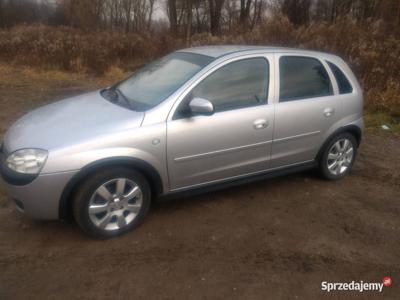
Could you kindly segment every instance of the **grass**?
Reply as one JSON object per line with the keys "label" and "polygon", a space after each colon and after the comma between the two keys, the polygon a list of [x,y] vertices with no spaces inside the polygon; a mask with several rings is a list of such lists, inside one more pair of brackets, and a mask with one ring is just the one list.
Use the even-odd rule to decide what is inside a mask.
{"label": "grass", "polygon": [[0,137],[5,131],[18,117],[39,106],[51,102],[108,86],[129,75],[117,67],[111,67],[101,76],[95,76],[84,73],[70,72],[61,70],[44,68],[39,68],[24,66],[17,66],[9,64],[0,63]]}
{"label": "grass", "polygon": [[[400,117],[396,117],[384,112],[371,112],[367,111],[364,115],[364,119],[366,127],[367,130],[372,131],[375,133],[387,134],[388,133],[400,133]],[[383,129],[382,126],[386,126],[389,128],[387,129]]]}

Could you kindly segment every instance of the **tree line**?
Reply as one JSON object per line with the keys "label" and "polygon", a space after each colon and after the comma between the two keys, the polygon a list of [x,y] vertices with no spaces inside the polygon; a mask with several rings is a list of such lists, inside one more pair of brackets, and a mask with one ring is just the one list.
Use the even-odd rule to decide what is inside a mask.
{"label": "tree line", "polygon": [[0,0],[0,27],[9,27],[20,24],[41,23],[57,26],[61,25],[90,30],[108,30],[130,32],[142,32],[168,29],[172,35],[189,37],[196,33],[210,32],[215,35],[234,30],[243,31],[251,30],[270,16],[283,16],[296,26],[308,25],[312,22],[322,22],[335,23],[338,19],[346,17],[352,18],[358,22],[366,22],[380,20],[389,24],[396,28],[400,27],[400,0],[394,0]]}

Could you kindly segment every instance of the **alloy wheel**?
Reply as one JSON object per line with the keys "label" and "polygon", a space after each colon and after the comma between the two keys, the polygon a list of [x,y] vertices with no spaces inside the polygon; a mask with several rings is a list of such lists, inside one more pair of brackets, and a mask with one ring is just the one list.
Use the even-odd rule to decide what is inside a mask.
{"label": "alloy wheel", "polygon": [[143,194],[138,184],[127,178],[117,178],[106,182],[97,188],[90,198],[88,209],[90,219],[95,226],[101,229],[109,231],[112,230],[118,230],[130,225],[137,216],[143,204]]}
{"label": "alloy wheel", "polygon": [[352,142],[348,139],[344,138],[337,141],[333,144],[328,153],[327,160],[327,166],[330,173],[337,176],[343,174],[350,167],[353,160],[354,154],[354,150]]}

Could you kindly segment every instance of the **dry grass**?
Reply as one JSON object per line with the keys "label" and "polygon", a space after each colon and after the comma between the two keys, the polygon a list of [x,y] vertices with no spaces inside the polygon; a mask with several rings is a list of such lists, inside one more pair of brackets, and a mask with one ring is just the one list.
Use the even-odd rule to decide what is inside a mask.
{"label": "dry grass", "polygon": [[16,118],[41,105],[60,99],[79,94],[107,86],[121,78],[121,73],[114,70],[112,75],[97,77],[89,74],[65,71],[61,70],[53,70],[27,66],[15,66],[8,64],[0,63],[0,120],[2,121],[0,125],[0,141],[2,134],[6,129]]}
{"label": "dry grass", "polygon": [[[398,118],[394,117],[388,113],[380,112],[382,113],[376,113],[366,112],[364,115],[364,119],[366,126],[367,131],[369,132],[383,134],[397,134],[399,137],[400,129],[400,123]],[[387,130],[382,128],[383,125],[387,126]]]}
{"label": "dry grass", "polygon": [[[366,107],[369,112],[388,113],[398,122],[400,118],[400,35],[380,21],[361,25],[349,19],[343,19],[334,24],[315,23],[305,27],[295,28],[285,17],[269,20],[255,28],[252,32],[233,32],[220,37],[204,34],[194,35],[191,40],[191,45],[220,44],[258,44],[297,47],[331,52],[339,55],[349,62],[363,86],[366,98]],[[94,73],[101,76],[102,80],[116,81],[139,66],[174,49],[185,47],[186,43],[180,39],[175,39],[167,35],[131,34],[111,32],[90,32],[63,27],[56,28],[39,25],[37,26],[20,26],[5,30],[0,30],[0,59],[15,64],[40,68],[44,71],[24,70],[32,77],[49,77],[58,78],[61,84],[67,76],[62,70],[81,74]]]}
{"label": "dry grass", "polygon": [[122,65],[130,67],[151,59],[164,53],[167,49],[160,44],[162,42],[147,36],[141,36],[131,33],[127,34],[123,33],[109,32],[91,32],[63,27],[59,27],[55,28],[41,25],[35,26],[18,26],[11,29],[6,29],[0,30],[0,55],[2,59],[15,62],[20,64],[62,69],[64,70],[82,72],[90,71],[102,74],[112,65]]}

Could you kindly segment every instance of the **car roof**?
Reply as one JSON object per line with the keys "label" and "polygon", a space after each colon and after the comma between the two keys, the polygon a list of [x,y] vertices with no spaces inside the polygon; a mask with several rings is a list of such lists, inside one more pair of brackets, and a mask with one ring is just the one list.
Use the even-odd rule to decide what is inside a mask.
{"label": "car roof", "polygon": [[239,45],[218,45],[216,46],[202,46],[178,50],[178,52],[182,52],[199,54],[204,55],[215,58],[232,54],[239,52],[251,52],[255,51],[276,52],[291,52],[313,54],[328,54],[328,53],[292,48],[283,47],[263,46]]}

